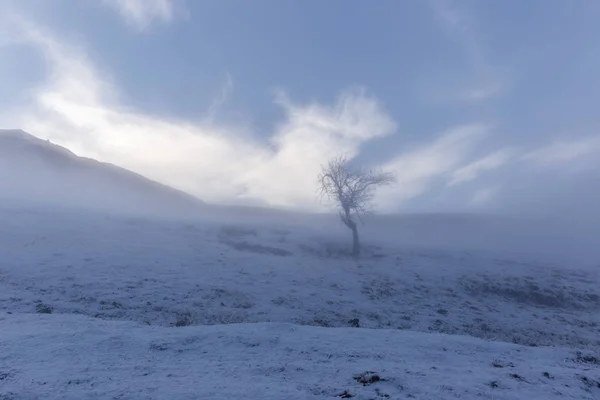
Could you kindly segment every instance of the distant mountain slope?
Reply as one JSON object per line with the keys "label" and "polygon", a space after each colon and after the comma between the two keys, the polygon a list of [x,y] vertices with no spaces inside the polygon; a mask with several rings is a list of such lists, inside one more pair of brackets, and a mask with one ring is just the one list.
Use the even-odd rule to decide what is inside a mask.
{"label": "distant mountain slope", "polygon": [[21,130],[0,130],[0,199],[23,200],[56,204],[123,211],[151,212],[167,214],[200,211],[205,203],[191,195],[150,180],[140,175],[114,165],[78,156],[65,148],[37,138]]}

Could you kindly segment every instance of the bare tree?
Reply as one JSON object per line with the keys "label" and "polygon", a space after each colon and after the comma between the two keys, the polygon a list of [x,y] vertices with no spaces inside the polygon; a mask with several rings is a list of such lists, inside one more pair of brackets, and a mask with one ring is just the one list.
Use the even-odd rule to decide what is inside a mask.
{"label": "bare tree", "polygon": [[357,225],[357,220],[362,220],[362,216],[371,212],[371,202],[373,198],[375,189],[379,186],[389,185],[395,181],[394,175],[377,169],[350,169],[348,157],[342,155],[330,160],[326,166],[322,166],[322,170],[318,178],[320,195],[333,201],[340,209],[339,214],[342,221],[353,233],[353,256],[360,256],[360,243]]}

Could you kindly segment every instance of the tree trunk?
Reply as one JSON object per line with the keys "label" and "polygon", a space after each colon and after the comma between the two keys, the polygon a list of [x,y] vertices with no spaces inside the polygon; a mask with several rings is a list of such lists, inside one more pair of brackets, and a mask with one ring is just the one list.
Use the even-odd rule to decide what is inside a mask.
{"label": "tree trunk", "polygon": [[351,228],[353,235],[353,256],[357,258],[360,254],[360,242],[357,228],[356,223],[352,223]]}
{"label": "tree trunk", "polygon": [[348,228],[352,230],[353,238],[352,256],[357,257],[360,255],[360,242],[358,232],[357,225],[352,219],[349,209],[344,209],[344,213],[340,212],[340,217],[343,222]]}

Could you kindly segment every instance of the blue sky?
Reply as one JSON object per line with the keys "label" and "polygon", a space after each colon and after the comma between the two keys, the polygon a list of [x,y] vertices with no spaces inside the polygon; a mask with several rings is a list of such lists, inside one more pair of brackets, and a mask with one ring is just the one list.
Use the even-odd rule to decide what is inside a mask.
{"label": "blue sky", "polygon": [[381,211],[545,210],[552,213],[597,201],[598,178],[600,105],[600,28],[597,23],[600,3],[590,1],[570,2],[557,0],[503,1],[311,1],[267,0],[252,1],[132,0],[73,1],[67,0],[5,0],[0,7],[0,125],[7,128],[18,127],[74,150],[77,154],[111,162],[215,202],[233,202],[313,209],[320,206],[315,199],[315,177],[321,164],[343,151],[360,163],[383,168],[397,174],[398,184],[380,191],[375,201]]}

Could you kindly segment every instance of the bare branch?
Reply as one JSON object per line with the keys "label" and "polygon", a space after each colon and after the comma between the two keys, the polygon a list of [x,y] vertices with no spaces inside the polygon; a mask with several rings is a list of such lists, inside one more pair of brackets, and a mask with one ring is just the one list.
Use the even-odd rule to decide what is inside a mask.
{"label": "bare branch", "polygon": [[394,174],[377,169],[360,169],[352,170],[349,168],[347,156],[341,155],[330,160],[326,166],[322,166],[322,171],[318,178],[319,186],[319,192],[321,199],[327,199],[331,200],[345,212],[345,218],[350,218],[350,222],[353,214],[360,219],[362,215],[367,214],[371,211],[371,202],[374,196],[374,192],[377,187],[392,184],[395,180]]}

